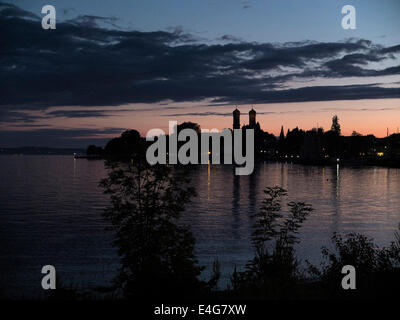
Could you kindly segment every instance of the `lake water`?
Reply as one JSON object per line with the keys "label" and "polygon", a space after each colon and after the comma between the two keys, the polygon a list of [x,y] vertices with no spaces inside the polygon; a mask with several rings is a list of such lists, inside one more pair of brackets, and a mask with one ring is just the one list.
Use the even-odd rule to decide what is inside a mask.
{"label": "lake water", "polygon": [[[196,253],[201,265],[206,265],[205,278],[214,258],[219,258],[224,276],[220,284],[225,285],[234,267],[242,267],[253,254],[250,238],[253,220],[251,216],[259,207],[265,187],[279,185],[288,190],[288,201],[304,201],[312,204],[315,210],[303,225],[300,234],[301,242],[297,248],[298,258],[316,263],[321,259],[320,249],[322,245],[328,246],[333,232],[347,233],[360,232],[372,237],[379,246],[389,245],[400,219],[400,169],[369,167],[358,168],[342,167],[321,167],[274,163],[260,163],[251,176],[235,176],[232,166],[199,166],[190,173],[198,194],[183,216],[183,220],[190,225],[196,240]],[[41,269],[43,265],[54,265],[63,283],[86,288],[109,283],[118,267],[118,259],[115,248],[111,246],[112,235],[103,230],[107,225],[101,215],[109,200],[98,186],[99,180],[107,175],[102,161],[75,160],[70,156],[0,156],[0,296],[33,298],[41,296]]]}

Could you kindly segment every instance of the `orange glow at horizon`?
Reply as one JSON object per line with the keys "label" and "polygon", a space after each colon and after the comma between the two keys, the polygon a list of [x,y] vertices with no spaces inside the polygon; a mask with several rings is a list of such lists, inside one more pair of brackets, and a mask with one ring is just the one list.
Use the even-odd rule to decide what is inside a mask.
{"label": "orange glow at horizon", "polygon": [[[237,105],[238,109],[241,111],[240,124],[249,124],[248,112],[253,106],[257,113],[257,120],[263,130],[278,136],[283,125],[285,131],[298,127],[304,130],[309,130],[318,126],[326,130],[330,129],[332,117],[338,115],[343,135],[350,135],[354,130],[364,135],[373,134],[378,137],[385,137],[389,127],[389,134],[397,132],[400,127],[400,99],[367,99],[363,100],[351,100],[260,104],[250,105]],[[208,101],[194,102],[159,104],[132,104],[117,106],[91,107],[51,107],[47,112],[54,110],[95,110],[104,111],[105,115],[101,117],[89,117],[75,118],[57,117],[41,118],[35,124],[46,124],[50,128],[75,128],[98,129],[108,128],[137,129],[144,137],[149,129],[159,128],[168,133],[168,127],[169,121],[176,121],[180,123],[187,121],[196,122],[204,129],[215,129],[232,128],[233,121],[232,115],[235,105],[216,105],[210,106]],[[13,129],[12,124],[6,129],[21,130],[28,129],[29,125]],[[116,134],[102,134],[101,137],[112,137]],[[36,112],[35,115],[46,116],[45,112]]]}

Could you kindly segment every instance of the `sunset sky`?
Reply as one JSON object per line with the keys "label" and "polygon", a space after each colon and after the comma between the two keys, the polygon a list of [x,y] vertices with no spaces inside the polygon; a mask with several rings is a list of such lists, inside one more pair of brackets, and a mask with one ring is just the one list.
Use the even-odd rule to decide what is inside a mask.
{"label": "sunset sky", "polygon": [[[151,128],[167,129],[169,120],[198,122],[205,129],[232,127],[232,112],[236,105],[241,112],[241,124],[248,123],[248,112],[253,105],[262,129],[278,136],[281,127],[310,129],[319,126],[329,130],[332,116],[338,114],[343,134],[348,135],[354,130],[365,135],[371,133],[380,137],[399,131],[400,124],[400,0],[329,1],[305,0],[233,1],[211,0],[135,1],[131,0],[97,1],[60,0],[50,2],[57,9],[57,30],[41,29],[41,9],[47,2],[32,0],[15,0],[11,3],[0,2],[0,147],[34,146],[85,147],[91,143],[100,145],[127,129],[136,129],[144,135]],[[351,3],[356,9],[357,27],[354,31],[341,28],[341,7]]]}

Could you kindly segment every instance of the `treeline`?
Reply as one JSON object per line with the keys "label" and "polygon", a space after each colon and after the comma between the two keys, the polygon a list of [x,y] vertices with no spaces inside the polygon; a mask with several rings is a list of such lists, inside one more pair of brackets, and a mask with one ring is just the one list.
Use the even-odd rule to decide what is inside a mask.
{"label": "treeline", "polygon": [[[316,128],[307,131],[297,128],[287,130],[286,135],[282,126],[279,137],[264,131],[260,127],[259,123],[252,127],[255,131],[255,157],[260,159],[286,161],[315,164],[328,164],[338,162],[345,163],[396,166],[400,166],[400,134],[393,134],[384,138],[377,138],[372,135],[362,135],[354,131],[351,136],[342,136],[338,117],[333,116],[331,129],[325,132],[323,128]],[[144,155],[149,144],[136,130],[127,130],[118,137],[111,139],[104,148],[92,145],[87,148],[87,154],[91,156],[99,156],[107,158],[123,157],[128,158],[134,154],[138,155],[140,153]],[[185,122],[177,126],[178,130],[189,128],[196,130],[200,135],[200,125],[190,122]],[[241,130],[248,130],[250,126],[244,126]],[[223,149],[221,144],[221,154],[223,155]]]}
{"label": "treeline", "polygon": [[278,138],[273,137],[269,134],[256,127],[256,132],[255,149],[258,157],[275,160],[316,164],[335,163],[339,160],[341,163],[368,164],[395,166],[400,164],[400,134],[393,134],[384,138],[377,138],[373,135],[362,135],[354,130],[351,136],[343,136],[341,133],[341,128],[338,117],[334,115],[330,130],[326,131],[322,128],[316,128],[306,131],[297,127],[291,130],[289,128],[285,134],[283,126]]}
{"label": "treeline", "polygon": [[104,148],[98,146],[92,145],[88,146],[86,152],[88,156],[100,156],[110,158],[129,158],[140,153],[145,154],[146,148],[146,140],[140,136],[139,132],[135,130],[127,130],[118,137],[112,139],[108,142]]}

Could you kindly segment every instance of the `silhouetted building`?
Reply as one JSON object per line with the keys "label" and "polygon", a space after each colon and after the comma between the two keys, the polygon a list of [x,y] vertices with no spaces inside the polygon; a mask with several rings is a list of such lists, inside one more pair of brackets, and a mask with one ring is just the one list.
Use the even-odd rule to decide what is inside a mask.
{"label": "silhouetted building", "polygon": [[233,129],[240,129],[240,111],[236,108],[233,112]]}
{"label": "silhouetted building", "polygon": [[256,111],[252,108],[249,112],[249,126],[253,128],[256,126]]}

